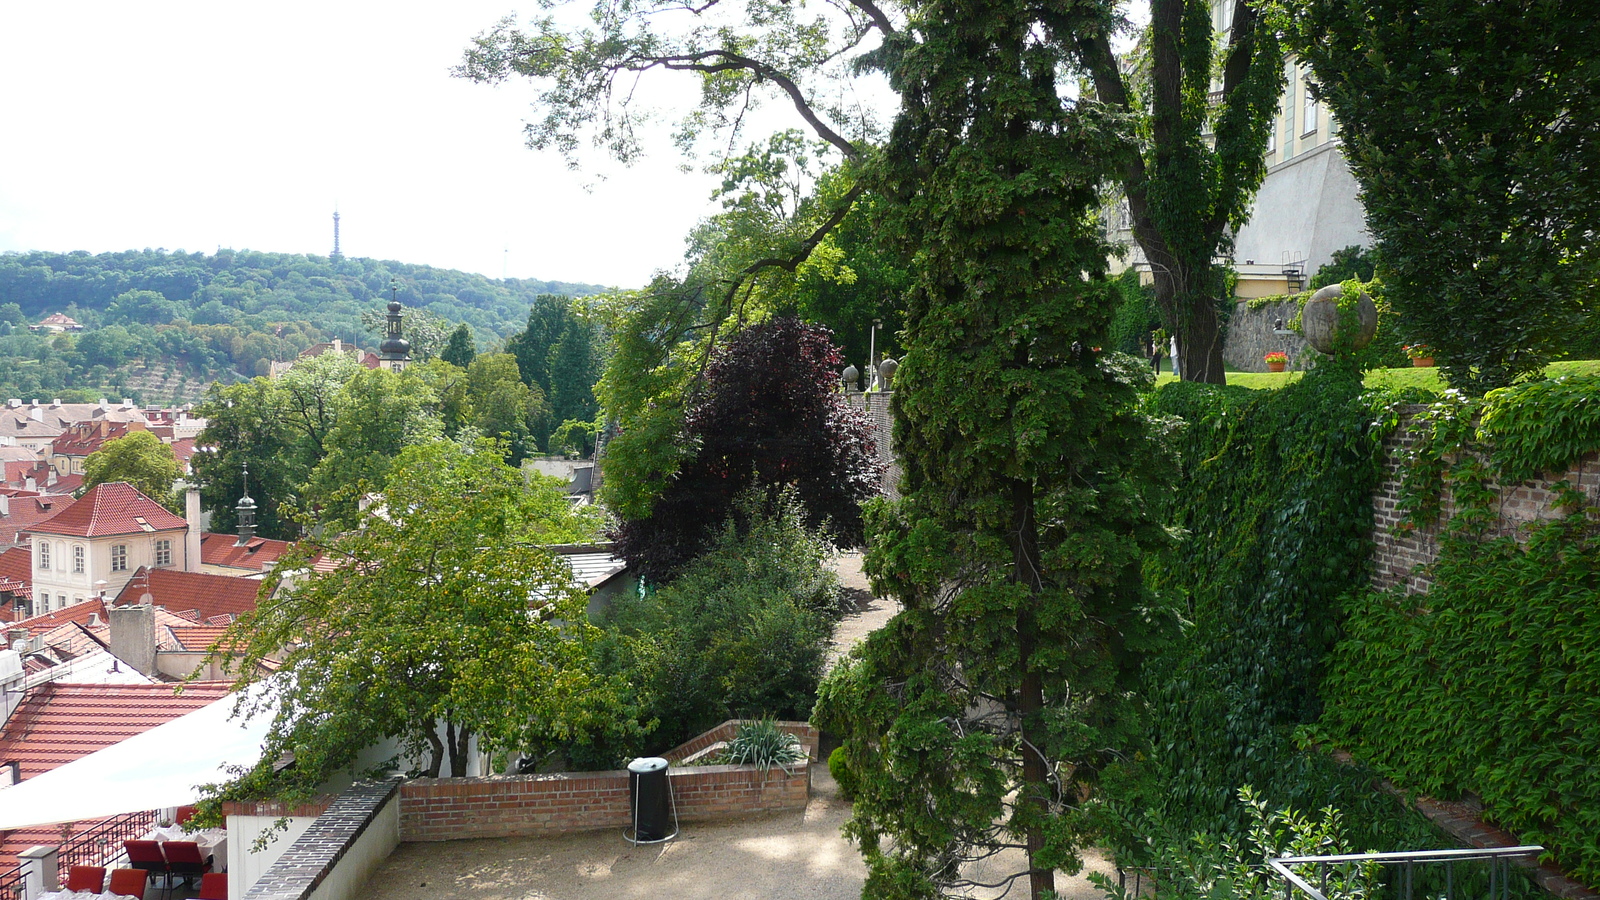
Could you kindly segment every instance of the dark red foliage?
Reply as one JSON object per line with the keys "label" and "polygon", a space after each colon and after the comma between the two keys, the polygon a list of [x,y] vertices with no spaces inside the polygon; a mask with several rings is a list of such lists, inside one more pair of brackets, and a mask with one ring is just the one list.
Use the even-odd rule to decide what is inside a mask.
{"label": "dark red foliage", "polygon": [[710,536],[732,514],[734,497],[756,484],[775,496],[784,487],[793,487],[805,510],[807,527],[824,529],[839,546],[860,546],[862,539],[861,503],[878,493],[882,472],[865,415],[847,406],[838,388],[841,357],[827,328],[784,316],[745,329],[717,350],[686,416],[686,432],[698,451],[684,464],[646,519],[623,522],[615,532],[619,552],[645,579],[662,584],[705,547]]}

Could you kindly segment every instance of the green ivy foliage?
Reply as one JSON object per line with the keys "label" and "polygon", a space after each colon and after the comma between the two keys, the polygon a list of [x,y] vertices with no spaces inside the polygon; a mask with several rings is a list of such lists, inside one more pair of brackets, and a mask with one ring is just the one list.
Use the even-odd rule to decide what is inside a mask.
{"label": "green ivy foliage", "polygon": [[1488,816],[1530,843],[1543,843],[1563,866],[1590,884],[1600,877],[1600,771],[1593,764],[1600,731],[1600,522],[1583,495],[1563,481],[1556,484],[1553,506],[1566,514],[1529,525],[1519,537],[1501,529],[1495,483],[1510,485],[1538,474],[1566,471],[1600,445],[1594,410],[1600,379],[1572,377],[1493,391],[1480,402],[1452,393],[1413,418],[1416,440],[1406,458],[1403,497],[1410,526],[1431,524],[1438,516],[1448,489],[1455,513],[1442,528],[1428,594],[1364,593],[1352,605],[1347,634],[1331,656],[1322,729],[1404,787],[1443,796],[1469,789],[1482,796]]}
{"label": "green ivy foliage", "polygon": [[1184,473],[1163,517],[1185,535],[1172,553],[1146,567],[1151,586],[1179,603],[1187,620],[1183,636],[1146,668],[1147,690],[1152,702],[1156,788],[1152,799],[1164,817],[1185,827],[1238,826],[1235,793],[1244,784],[1258,784],[1277,802],[1315,809],[1329,801],[1319,796],[1300,796],[1308,783],[1296,783],[1290,735],[1294,727],[1318,718],[1322,658],[1338,637],[1343,595],[1365,584],[1371,550],[1371,494],[1378,478],[1374,399],[1363,395],[1359,372],[1347,361],[1329,361],[1313,369],[1303,380],[1272,393],[1189,383],[1169,384],[1152,395],[1153,411],[1188,423],[1174,438]]}

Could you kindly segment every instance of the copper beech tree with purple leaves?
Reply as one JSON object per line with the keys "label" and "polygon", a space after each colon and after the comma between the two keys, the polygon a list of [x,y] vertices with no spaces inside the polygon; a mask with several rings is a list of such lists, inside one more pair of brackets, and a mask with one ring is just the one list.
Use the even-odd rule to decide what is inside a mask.
{"label": "copper beech tree with purple leaves", "polygon": [[773,499],[783,488],[792,488],[804,509],[807,528],[823,530],[836,545],[855,546],[863,542],[861,503],[877,494],[883,472],[865,416],[845,403],[837,382],[843,361],[828,329],[790,316],[782,316],[749,326],[718,347],[689,399],[684,428],[691,451],[645,518],[622,521],[615,533],[619,551],[649,582],[665,582],[704,548],[735,510],[734,498],[753,486],[765,489]]}

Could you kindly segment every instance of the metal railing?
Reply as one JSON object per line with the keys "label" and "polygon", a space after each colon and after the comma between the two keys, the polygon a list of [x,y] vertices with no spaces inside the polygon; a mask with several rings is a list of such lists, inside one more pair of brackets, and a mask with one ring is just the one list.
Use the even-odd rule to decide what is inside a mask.
{"label": "metal railing", "polygon": [[24,877],[20,865],[12,869],[0,872],[0,900],[23,900]]}
{"label": "metal railing", "polygon": [[103,866],[123,852],[123,841],[139,839],[156,826],[160,813],[156,809],[119,815],[103,821],[88,830],[75,834],[61,844],[59,855],[59,870],[63,884],[73,865]]}
{"label": "metal railing", "polygon": [[[1328,900],[1326,893],[1330,873],[1346,879],[1363,869],[1378,866],[1389,868],[1397,900],[1413,900],[1419,889],[1427,900],[1456,900],[1457,890],[1468,890],[1467,879],[1458,877],[1456,864],[1466,862],[1487,862],[1487,890],[1483,900],[1511,900],[1511,862],[1519,858],[1539,855],[1545,849],[1537,844],[1503,848],[1396,852],[1275,858],[1267,861],[1268,866],[1284,880],[1284,900],[1294,900],[1294,892],[1298,891],[1310,900]],[[1318,885],[1314,887],[1301,873],[1314,866]],[[1420,879],[1419,866],[1442,867],[1442,885],[1436,868],[1427,869],[1428,879]],[[1470,881],[1482,883],[1476,875]]]}

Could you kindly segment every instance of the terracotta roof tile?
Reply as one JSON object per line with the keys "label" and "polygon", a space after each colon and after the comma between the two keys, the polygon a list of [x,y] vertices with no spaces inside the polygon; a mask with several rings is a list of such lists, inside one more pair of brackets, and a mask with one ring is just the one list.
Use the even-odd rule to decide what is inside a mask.
{"label": "terracotta roof tile", "polygon": [[[32,556],[29,547],[14,547],[0,552],[0,590],[10,590],[25,594],[31,593]],[[6,587],[7,583],[14,586]]]}
{"label": "terracotta roof tile", "polygon": [[194,624],[216,616],[240,614],[255,609],[258,589],[263,585],[258,579],[165,569],[140,568],[114,600],[117,605],[137,603],[147,591],[151,597],[150,602],[176,614]]}
{"label": "terracotta roof tile", "polygon": [[29,530],[35,532],[90,537],[184,529],[188,526],[184,519],[172,513],[126,482],[110,482],[95,486],[74,504]]}
{"label": "terracotta roof tile", "polygon": [[97,597],[68,606],[50,613],[38,615],[18,622],[9,627],[26,628],[33,634],[43,633],[70,622],[87,625],[93,616],[98,616],[100,621],[106,621],[105,605]]}
{"label": "terracotta roof tile", "polygon": [[0,759],[19,760],[23,779],[30,778],[200,708],[228,694],[229,684],[221,682],[200,682],[188,684],[180,695],[174,693],[174,685],[98,685],[51,682],[29,691],[0,732]]}
{"label": "terracotta roof tile", "polygon": [[29,530],[63,512],[76,502],[69,496],[13,496],[8,501],[9,515],[0,516],[0,545],[24,543],[19,533]]}
{"label": "terracotta roof tile", "polygon": [[218,533],[204,533],[201,542],[201,558],[203,564],[222,567],[261,571],[284,555],[292,545],[288,542],[254,537],[243,546],[239,546],[237,535]]}

